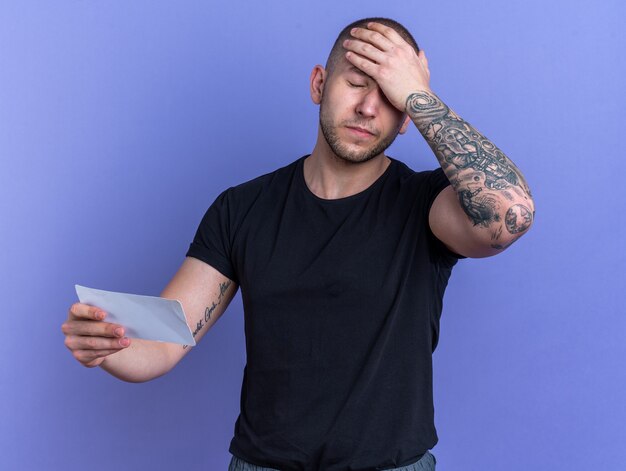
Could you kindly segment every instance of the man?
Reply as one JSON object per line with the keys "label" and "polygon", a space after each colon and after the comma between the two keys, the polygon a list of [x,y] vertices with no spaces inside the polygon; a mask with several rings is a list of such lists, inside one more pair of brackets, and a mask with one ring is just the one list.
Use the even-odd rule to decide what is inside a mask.
{"label": "man", "polygon": [[[229,469],[329,470],[434,469],[435,459],[429,451],[437,442],[432,401],[432,353],[437,346],[442,297],[453,266],[462,257],[487,257],[501,252],[530,229],[535,206],[522,174],[496,146],[446,106],[430,89],[428,62],[408,31],[393,20],[373,18],[356,21],[341,31],[325,67],[315,65],[310,80],[311,99],[321,107],[318,139],[312,153],[276,171],[224,191],[208,209],[180,269],[163,292],[162,297],[181,300],[195,338],[199,341],[223,313],[240,285],[244,304],[247,358],[242,389],[241,408],[230,450],[234,455]],[[105,313],[95,307],[75,303],[62,327],[68,348],[85,367],[99,366],[120,379],[133,382],[147,381],[170,371],[190,349],[185,346],[125,338],[124,327],[104,322]],[[418,173],[383,153],[399,133],[405,132],[411,120],[429,143],[442,168]]]}

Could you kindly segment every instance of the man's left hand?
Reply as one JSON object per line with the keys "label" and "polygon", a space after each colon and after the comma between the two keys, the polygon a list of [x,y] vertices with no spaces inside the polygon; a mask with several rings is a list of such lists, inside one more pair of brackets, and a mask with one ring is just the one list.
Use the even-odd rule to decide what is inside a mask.
{"label": "man's left hand", "polygon": [[350,34],[354,37],[343,42],[343,46],[347,50],[346,59],[352,64],[375,80],[389,101],[394,106],[401,111],[406,111],[406,100],[411,93],[424,90],[430,91],[429,82],[430,74],[427,61],[423,51],[417,53],[413,47],[393,29],[379,23],[368,23],[367,28],[354,28]]}

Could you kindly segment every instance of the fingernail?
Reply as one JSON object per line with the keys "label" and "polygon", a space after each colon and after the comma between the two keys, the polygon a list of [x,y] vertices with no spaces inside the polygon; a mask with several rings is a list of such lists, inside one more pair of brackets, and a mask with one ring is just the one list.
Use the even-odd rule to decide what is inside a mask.
{"label": "fingernail", "polygon": [[116,328],[115,331],[114,331],[117,336],[122,336],[123,334],[123,329],[121,328]]}
{"label": "fingernail", "polygon": [[129,345],[130,341],[129,339],[125,337],[119,341],[120,345],[121,345],[125,347]]}
{"label": "fingernail", "polygon": [[97,312],[96,315],[96,319],[98,320],[102,320],[104,317],[104,313],[102,312]]}

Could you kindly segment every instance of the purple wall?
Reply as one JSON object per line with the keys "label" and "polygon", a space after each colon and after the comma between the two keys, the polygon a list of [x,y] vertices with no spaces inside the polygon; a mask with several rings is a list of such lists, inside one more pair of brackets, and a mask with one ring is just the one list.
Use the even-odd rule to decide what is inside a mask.
{"label": "purple wall", "polygon": [[[379,15],[394,17],[408,25],[429,57],[433,88],[446,103],[500,146],[523,170],[536,198],[537,220],[530,234],[500,257],[459,262],[446,295],[439,345],[434,357],[436,423],[440,440],[434,450],[440,470],[619,470],[626,461],[626,348],[623,179],[626,168],[621,138],[624,131],[624,2],[530,1],[382,2],[283,2],[9,1],[0,2],[0,237],[1,297],[5,311],[0,348],[0,450],[4,469],[59,469],[68,470],[153,469],[226,470],[245,357],[240,297],[194,352],[167,376],[139,385],[120,382],[99,369],[84,369],[65,349],[60,326],[75,299],[74,284],[156,296],[178,268],[204,211],[222,189],[288,163],[313,149],[318,113],[308,96],[308,77],[313,64],[322,63],[339,29],[358,16]],[[437,162],[414,128],[389,153],[417,169],[433,168]]]}

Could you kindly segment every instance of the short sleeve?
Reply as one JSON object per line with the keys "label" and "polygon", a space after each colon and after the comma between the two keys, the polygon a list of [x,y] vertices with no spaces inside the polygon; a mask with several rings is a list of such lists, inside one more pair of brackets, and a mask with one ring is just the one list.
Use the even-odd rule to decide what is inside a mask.
{"label": "short sleeve", "polygon": [[440,192],[450,184],[449,180],[441,168],[440,167],[430,172],[427,179],[427,188],[428,208],[429,212],[434,201]]}
{"label": "short sleeve", "polygon": [[230,220],[229,189],[221,193],[211,205],[206,212],[200,223],[193,240],[186,254],[187,256],[196,258],[208,264],[230,279],[238,283],[238,278],[233,267],[231,254],[232,250]]}
{"label": "short sleeve", "polygon": [[[429,215],[432,204],[441,191],[451,184],[441,167],[431,171],[427,179],[427,189],[426,193],[428,201],[427,206],[427,215]],[[427,221],[429,238],[430,238],[434,248],[448,258],[452,262],[456,262],[456,260],[466,258],[466,257],[456,253],[447,248],[444,243],[439,240],[431,231],[430,226]]]}

